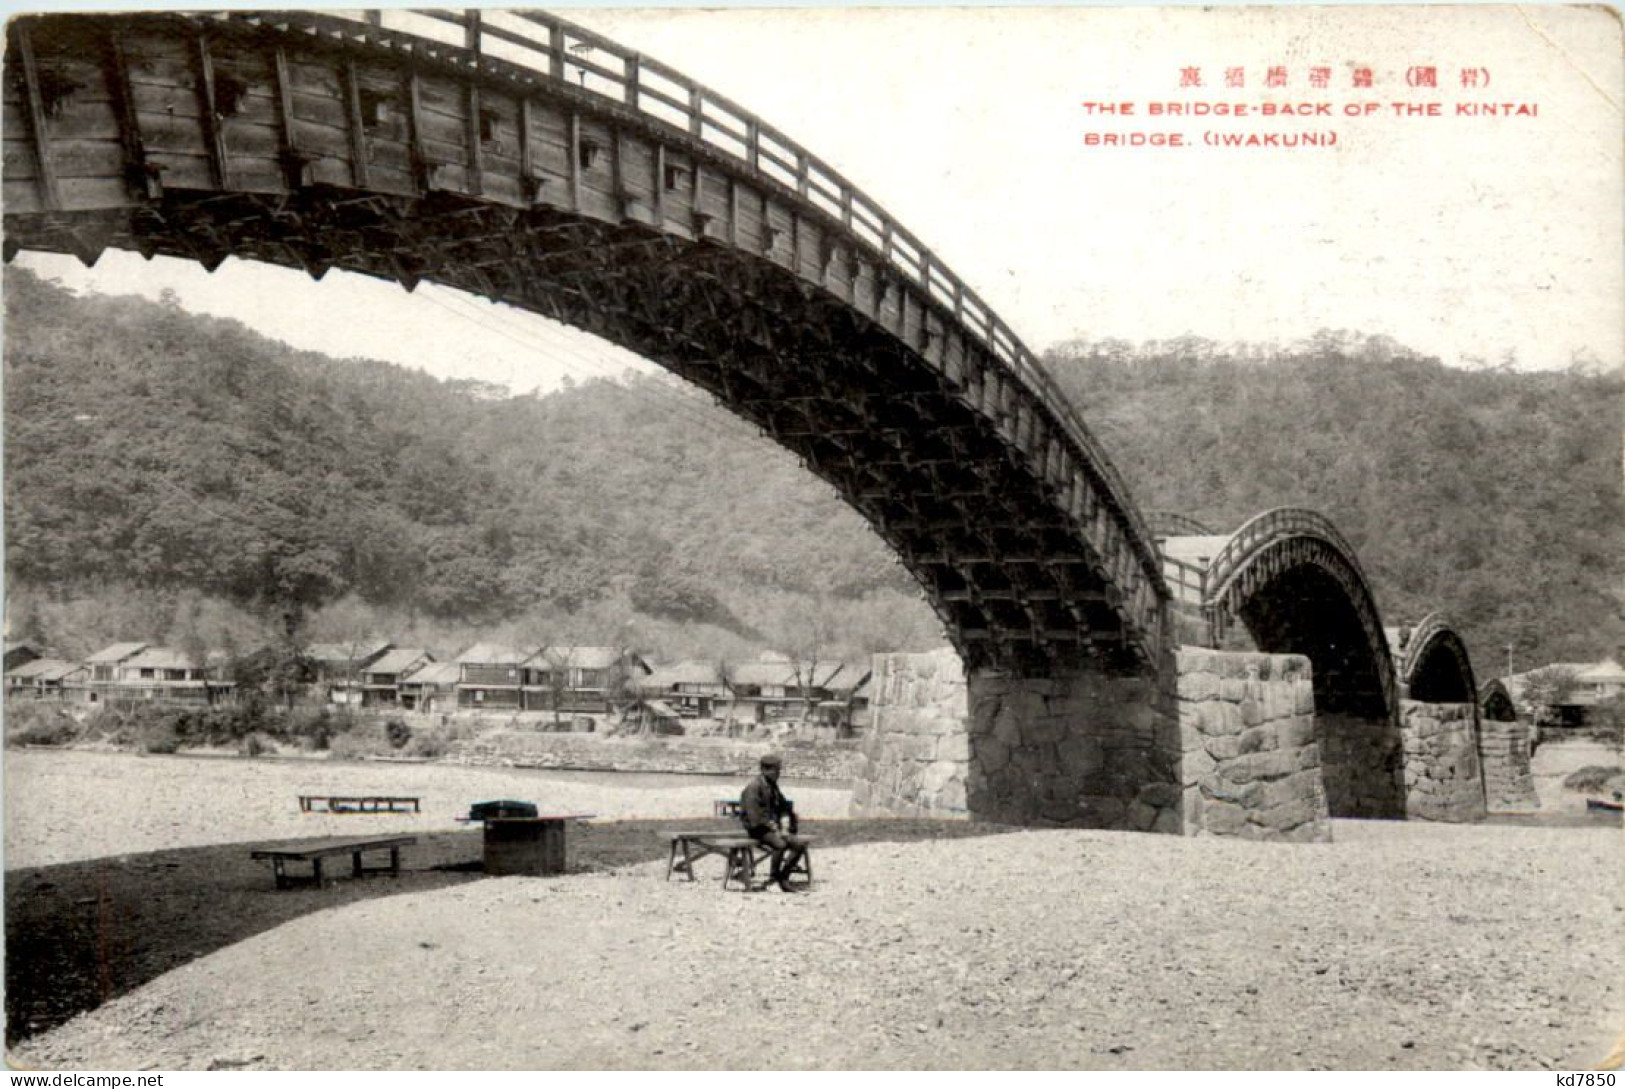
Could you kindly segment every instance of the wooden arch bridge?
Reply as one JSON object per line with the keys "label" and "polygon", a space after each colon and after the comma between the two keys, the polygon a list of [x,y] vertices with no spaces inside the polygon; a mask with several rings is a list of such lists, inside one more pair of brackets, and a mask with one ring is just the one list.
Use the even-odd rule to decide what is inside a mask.
{"label": "wooden arch bridge", "polygon": [[[828,480],[898,554],[941,619],[971,678],[970,809],[992,819],[1100,824],[1165,827],[1178,802],[1180,742],[1168,719],[1174,645],[1189,623],[1214,647],[1238,624],[1264,649],[1308,654],[1315,666],[1316,703],[1331,712],[1391,717],[1397,693],[1392,653],[1352,547],[1314,511],[1273,510],[1222,536],[1179,514],[1140,515],[1106,454],[1017,335],[925,244],[826,163],[744,108],[656,61],[545,12],[384,12],[345,16],[304,12],[57,14],[17,18],[8,23],[3,128],[4,258],[27,249],[67,253],[93,264],[107,247],[195,260],[212,271],[229,255],[323,274],[336,268],[415,285],[428,280],[475,293],[596,333],[705,388]],[[1079,713],[1100,736],[1071,744]]]}
{"label": "wooden arch bridge", "polygon": [[967,664],[1031,673],[1089,661],[1128,671],[1151,669],[1162,649],[1163,584],[1152,538],[1105,453],[1012,330],[924,244],[827,164],[736,104],[651,59],[546,13],[386,12],[353,19],[307,13],[26,17],[10,23],[5,101],[5,247],[74,253],[91,263],[106,246],[194,259],[213,270],[228,254],[323,273],[334,267],[415,284],[432,279],[592,331],[699,384],[795,453],[860,511],[915,574]]}

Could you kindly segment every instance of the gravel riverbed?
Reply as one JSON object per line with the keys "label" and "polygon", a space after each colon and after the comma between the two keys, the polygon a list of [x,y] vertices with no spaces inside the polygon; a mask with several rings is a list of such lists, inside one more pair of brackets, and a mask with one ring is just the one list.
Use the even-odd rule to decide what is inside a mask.
{"label": "gravel riverbed", "polygon": [[[709,818],[715,799],[738,796],[746,777],[578,773],[440,764],[243,759],[229,757],[149,756],[118,752],[7,750],[5,757],[5,869],[13,869],[117,855],[217,844],[380,832],[452,831],[467,827],[457,822],[475,801],[511,798],[536,802],[543,813],[591,813],[601,820]],[[413,795],[421,798],[422,813],[341,815],[299,812],[298,795]],[[811,819],[845,818],[850,791],[832,784],[797,780],[791,775],[785,783],[801,814]]]}
{"label": "gravel riverbed", "polygon": [[20,1045],[12,1062],[48,1069],[325,1068],[1577,1068],[1601,1061],[1621,1020],[1619,830],[1337,822],[1333,844],[1283,845],[1086,831],[1029,831],[971,840],[854,846],[822,853],[811,893],[722,893],[716,880],[665,882],[662,865],[558,878],[512,878],[372,900],[309,915],[170,972],[131,994]]}

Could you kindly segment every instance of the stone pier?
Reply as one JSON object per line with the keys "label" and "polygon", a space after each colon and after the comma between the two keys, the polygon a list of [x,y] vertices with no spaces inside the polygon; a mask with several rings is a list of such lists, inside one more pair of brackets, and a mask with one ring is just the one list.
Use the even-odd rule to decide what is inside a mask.
{"label": "stone pier", "polygon": [[853,817],[900,817],[963,818],[967,816],[966,784],[969,761],[967,683],[958,655],[950,649],[924,654],[884,654],[874,656],[871,686],[871,725],[863,738],[861,774],[853,789],[850,811]]}
{"label": "stone pier", "polygon": [[1480,723],[1480,753],[1483,770],[1486,808],[1490,811],[1512,811],[1536,809],[1540,807],[1532,773],[1532,728],[1525,722],[1482,719]]}
{"label": "stone pier", "polygon": [[968,677],[970,764],[966,787],[969,810],[978,818],[1027,826],[1083,827],[1178,833],[1182,830],[1179,779],[1180,735],[1169,696],[1160,689],[1157,678],[1109,675],[1087,669],[1070,674],[1040,678],[1018,677],[990,671]]}
{"label": "stone pier", "polygon": [[1400,706],[1403,742],[1407,816],[1429,820],[1459,822],[1479,820],[1485,816],[1485,785],[1481,770],[1476,724],[1478,708],[1472,703],[1428,703],[1402,699]]}
{"label": "stone pier", "polygon": [[1183,830],[1190,835],[1225,835],[1304,842],[1330,840],[1328,804],[1323,784],[1310,663],[1302,655],[1219,652],[1186,648],[1178,652],[1178,717],[1182,740]]}
{"label": "stone pier", "polygon": [[1404,819],[1406,815],[1403,742],[1396,720],[1316,710],[1316,735],[1320,745],[1329,815],[1339,818],[1374,819]]}

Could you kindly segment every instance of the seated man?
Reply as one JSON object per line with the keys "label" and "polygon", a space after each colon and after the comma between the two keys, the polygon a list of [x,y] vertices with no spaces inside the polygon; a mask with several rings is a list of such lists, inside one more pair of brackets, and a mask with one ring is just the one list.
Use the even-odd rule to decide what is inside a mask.
{"label": "seated man", "polygon": [[[770,849],[772,854],[769,882],[785,892],[801,891],[789,883],[788,878],[805,854],[807,841],[797,836],[798,820],[791,804],[778,789],[777,783],[782,767],[782,760],[777,754],[767,754],[760,760],[760,775],[745,788],[741,798],[741,818],[750,837]],[[781,825],[781,819],[788,824],[787,832]]]}

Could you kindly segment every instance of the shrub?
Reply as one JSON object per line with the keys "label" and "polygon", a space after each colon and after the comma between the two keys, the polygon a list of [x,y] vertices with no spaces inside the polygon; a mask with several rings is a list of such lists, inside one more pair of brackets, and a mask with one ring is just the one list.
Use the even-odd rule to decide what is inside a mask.
{"label": "shrub", "polygon": [[8,707],[6,711],[7,741],[18,745],[65,745],[77,739],[81,730],[78,724],[65,713],[53,708]]}
{"label": "shrub", "polygon": [[413,738],[410,751],[411,755],[434,759],[445,755],[449,748],[449,739],[440,731],[434,731],[427,733],[420,733]]}
{"label": "shrub", "polygon": [[1563,786],[1567,789],[1585,793],[1594,793],[1601,790],[1610,780],[1621,775],[1623,770],[1618,766],[1587,765],[1568,775],[1563,782]]}
{"label": "shrub", "polygon": [[152,754],[173,754],[181,748],[181,738],[174,729],[160,731],[140,740],[139,746],[142,751]]}
{"label": "shrub", "polygon": [[283,735],[298,742],[305,748],[312,751],[329,750],[333,738],[338,731],[335,727],[335,717],[326,705],[315,708],[301,708],[290,712],[283,722]]}
{"label": "shrub", "polygon": [[243,738],[239,746],[239,754],[250,758],[268,754],[274,754],[276,750],[273,740],[262,733],[252,733]]}
{"label": "shrub", "polygon": [[385,725],[385,735],[391,747],[398,750],[407,745],[412,740],[412,730],[402,719],[389,719]]}

